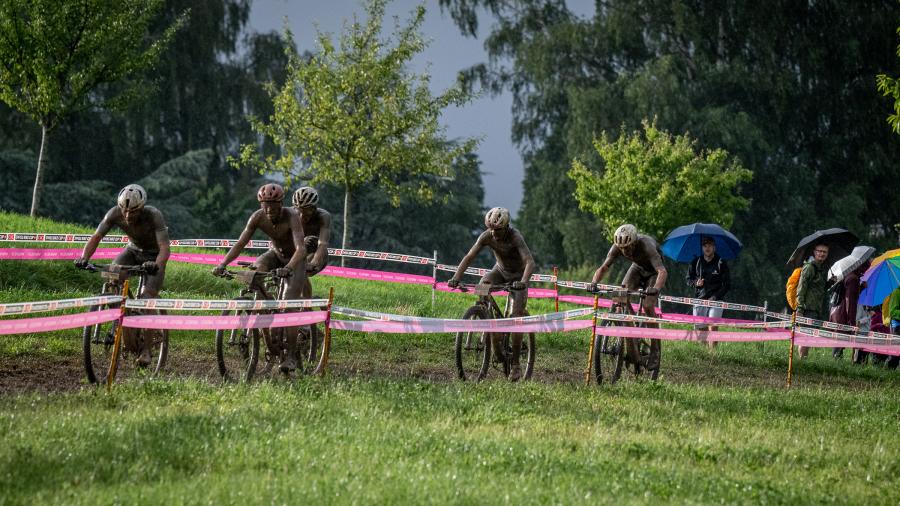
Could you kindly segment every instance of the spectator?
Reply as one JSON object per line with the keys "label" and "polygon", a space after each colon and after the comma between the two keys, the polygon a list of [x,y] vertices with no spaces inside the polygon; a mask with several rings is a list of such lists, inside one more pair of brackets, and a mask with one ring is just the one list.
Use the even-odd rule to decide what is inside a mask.
{"label": "spectator", "polygon": [[[866,261],[865,263],[855,270],[845,275],[844,279],[836,284],[831,290],[839,294],[842,289],[843,296],[839,298],[838,304],[830,308],[829,321],[839,324],[854,326],[856,325],[858,300],[860,292],[864,286],[861,283],[860,278],[870,266],[870,262]],[[843,355],[843,348],[837,347],[833,349],[833,358],[841,358]]]}
{"label": "spectator", "polygon": [[[696,258],[691,262],[687,277],[687,284],[695,289],[695,298],[699,299],[715,301],[721,300],[730,287],[730,272],[728,266],[716,252],[716,244],[712,237],[703,237],[701,241],[703,255]],[[693,309],[693,315],[714,318],[718,318],[722,316],[723,309],[697,305]],[[714,348],[716,343],[712,341],[708,341],[709,348]],[[701,326],[697,329],[705,330],[714,328]]]}
{"label": "spectator", "polygon": [[[824,320],[826,315],[827,271],[825,264],[828,257],[829,247],[825,244],[818,244],[814,247],[812,259],[806,261],[802,268],[797,289],[798,316],[820,320]],[[801,359],[808,357],[808,347],[799,346],[798,350]]]}

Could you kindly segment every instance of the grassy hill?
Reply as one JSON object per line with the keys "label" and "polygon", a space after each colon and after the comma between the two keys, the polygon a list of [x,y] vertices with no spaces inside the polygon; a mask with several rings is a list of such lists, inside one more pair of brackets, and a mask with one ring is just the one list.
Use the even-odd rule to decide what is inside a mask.
{"label": "grassy hill", "polygon": [[[875,367],[853,367],[820,349],[798,366],[794,389],[784,390],[787,350],[785,343],[724,344],[712,352],[691,343],[664,343],[662,380],[654,383],[626,378],[613,388],[581,385],[588,339],[587,332],[539,335],[535,382],[511,385],[496,375],[482,384],[463,384],[453,380],[452,337],[335,332],[329,377],[221,386],[214,371],[211,332],[173,332],[168,374],[158,381],[118,385],[111,394],[83,385],[79,330],[0,338],[0,503],[221,502],[611,503],[712,502],[743,503],[896,503],[900,472],[899,401],[900,374]],[[469,296],[440,293],[432,311],[429,287],[316,277],[317,293],[333,285],[339,305],[410,315],[457,317],[472,302]],[[0,302],[76,297],[96,292],[100,282],[95,275],[74,269],[69,262],[0,262]],[[211,277],[208,267],[172,263],[168,273],[165,296],[199,298],[232,297],[238,285]],[[67,225],[0,213],[0,231],[86,231]],[[532,314],[553,310],[551,300],[530,300]]]}

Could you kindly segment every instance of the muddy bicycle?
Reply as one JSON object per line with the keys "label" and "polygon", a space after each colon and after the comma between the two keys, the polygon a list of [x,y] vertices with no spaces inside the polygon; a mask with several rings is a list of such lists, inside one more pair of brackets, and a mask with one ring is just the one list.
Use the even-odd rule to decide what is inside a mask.
{"label": "muddy bicycle", "polygon": [[[470,331],[457,333],[455,339],[455,360],[459,379],[481,381],[486,377],[491,365],[492,353],[495,358],[494,364],[501,366],[504,377],[509,377],[512,354],[511,332]],[[511,284],[497,285],[483,283],[476,285],[460,285],[459,290],[465,292],[472,291],[478,298],[474,305],[467,309],[462,318],[466,320],[482,320],[508,318],[512,309],[512,298],[508,296],[503,312],[490,293],[511,290]],[[522,380],[529,380],[533,374],[536,346],[535,333],[524,333],[520,350],[520,360],[524,358],[524,367],[522,373]],[[492,352],[493,343],[500,343],[501,352]]]}
{"label": "muddy bicycle", "polygon": [[[226,382],[251,381],[255,376],[269,375],[276,364],[283,360],[287,351],[287,336],[286,331],[292,327],[277,328],[217,330],[215,335],[217,363],[220,375]],[[256,271],[256,266],[250,262],[236,262],[243,270],[226,270],[221,277],[239,280],[245,285],[234,300],[252,301],[275,300],[283,300],[287,287],[288,278],[278,277],[272,272]],[[308,373],[321,370],[328,356],[323,353],[324,333],[321,323],[297,327],[298,331],[296,353],[299,373]],[[268,309],[235,309],[222,311],[223,316],[248,316],[254,314],[270,314],[280,311]],[[264,342],[264,364],[261,371],[257,371],[260,354],[260,341]]]}
{"label": "muddy bicycle", "polygon": [[[90,383],[96,383],[125,378],[140,374],[152,377],[160,372],[166,364],[169,346],[169,330],[126,328],[121,329],[120,346],[115,346],[115,339],[120,320],[108,322],[85,326],[82,333],[84,366],[87,378]],[[134,294],[141,296],[148,275],[154,274],[141,266],[132,266],[111,264],[99,265],[89,263],[83,269],[99,273],[104,281],[100,296],[123,295],[127,298],[134,298]],[[128,289],[127,293],[123,293],[126,280],[134,276],[139,276],[138,286],[136,290]],[[92,306],[89,311],[98,311],[121,307],[122,302],[115,302],[109,304]],[[125,314],[166,314],[160,310],[126,310]],[[130,354],[135,360],[125,360]]]}
{"label": "muddy bicycle", "polygon": [[[651,380],[657,380],[659,373],[659,366],[652,370],[647,367],[652,339],[645,338],[627,338],[619,336],[604,335],[603,328],[622,325],[640,327],[646,327],[646,322],[604,319],[597,331],[592,343],[592,360],[596,382],[601,385],[604,380],[613,385],[620,379],[623,369],[628,369],[636,376],[640,376],[644,370],[648,371]],[[643,289],[635,292],[622,289],[614,290],[601,290],[592,293],[609,295],[613,297],[613,303],[610,309],[610,313],[626,316],[636,314],[632,305],[632,298],[638,298],[639,316],[648,316],[642,305],[647,295]]]}

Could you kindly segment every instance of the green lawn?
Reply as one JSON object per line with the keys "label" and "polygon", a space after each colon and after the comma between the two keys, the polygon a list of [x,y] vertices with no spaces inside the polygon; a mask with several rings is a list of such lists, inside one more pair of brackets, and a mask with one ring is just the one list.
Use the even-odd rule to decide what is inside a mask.
{"label": "green lawn", "polygon": [[[871,366],[859,367],[830,359],[830,350],[814,350],[809,360],[798,364],[794,389],[785,390],[787,344],[723,344],[714,352],[690,343],[665,343],[662,379],[655,383],[626,378],[614,387],[582,386],[588,332],[539,335],[535,382],[510,385],[493,372],[488,381],[475,385],[454,381],[451,337],[335,332],[329,377],[223,387],[214,374],[211,333],[172,332],[171,373],[161,380],[117,385],[111,394],[82,384],[79,330],[23,336],[0,336],[0,503],[395,503],[399,502],[434,503],[839,503],[898,504],[900,480],[900,374]],[[429,287],[367,282],[323,277],[315,279],[317,293],[334,285],[337,304],[380,311],[427,316],[459,316],[472,299],[465,295],[440,293],[432,311]],[[0,301],[52,299],[93,294],[100,280],[63,262],[0,262]],[[238,285],[211,277],[207,267],[171,264],[166,297],[230,297]],[[71,231],[71,227],[50,222],[36,226],[21,217],[0,213],[0,231]],[[550,300],[529,300],[532,313],[552,311]]]}

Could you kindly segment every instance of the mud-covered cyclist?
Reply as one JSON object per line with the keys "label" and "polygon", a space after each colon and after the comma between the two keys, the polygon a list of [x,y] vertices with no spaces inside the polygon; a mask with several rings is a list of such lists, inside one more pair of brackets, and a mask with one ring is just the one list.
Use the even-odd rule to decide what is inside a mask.
{"label": "mud-covered cyclist", "polygon": [[[486,230],[480,235],[473,246],[460,263],[454,276],[447,283],[452,288],[458,287],[463,274],[482,249],[486,247],[490,248],[496,259],[493,269],[482,277],[481,283],[489,283],[493,285],[511,284],[512,317],[525,316],[528,284],[535,267],[535,262],[522,234],[509,224],[510,220],[509,211],[504,208],[497,207],[488,211],[485,217]],[[523,334],[513,332],[509,379],[515,381],[521,378],[519,359]],[[492,343],[494,350],[501,350],[499,339],[499,335],[494,335],[496,340]]]}
{"label": "mud-covered cyclist", "polygon": [[[665,285],[667,277],[667,271],[663,263],[661,252],[656,240],[649,236],[639,233],[634,225],[624,224],[615,231],[614,242],[601,266],[596,270],[592,279],[591,291],[597,291],[597,286],[609,270],[613,262],[620,256],[632,262],[622,281],[621,285],[630,291],[644,290],[645,296],[642,302],[645,314],[652,317],[657,317],[656,306],[659,293]],[[650,339],[650,352],[646,366],[648,370],[658,370],[660,360],[660,339]],[[654,324],[647,327],[659,327]]]}
{"label": "mud-covered cyclist", "polygon": [[[306,255],[306,272],[308,277],[314,276],[320,272],[327,266],[329,258],[328,253],[328,246],[330,238],[331,214],[318,206],[319,196],[316,190],[311,187],[301,187],[293,193],[292,201],[293,207],[300,215],[305,236],[304,240]],[[307,279],[302,296],[308,298],[312,297],[312,287],[309,279]]]}
{"label": "mud-covered cyclist", "polygon": [[[257,229],[263,232],[272,240],[272,247],[253,263],[258,272],[273,272],[278,277],[287,279],[287,287],[284,295],[284,299],[298,299],[302,297],[303,288],[306,282],[304,232],[300,216],[293,208],[283,206],[284,190],[280,185],[271,183],[261,186],[256,194],[261,208],[252,214],[236,243],[227,253],[222,262],[213,270],[213,274],[221,276],[230,262],[234,261],[249,242]],[[296,351],[297,341],[297,328],[285,328],[287,347],[280,369],[285,373],[297,369]]]}

